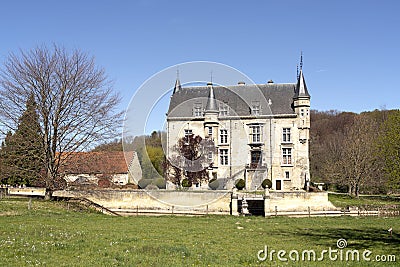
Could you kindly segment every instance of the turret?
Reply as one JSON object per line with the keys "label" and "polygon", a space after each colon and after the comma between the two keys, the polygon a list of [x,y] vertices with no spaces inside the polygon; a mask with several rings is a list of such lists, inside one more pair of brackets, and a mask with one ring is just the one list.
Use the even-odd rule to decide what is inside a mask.
{"label": "turret", "polygon": [[218,109],[217,104],[214,93],[213,85],[211,82],[207,84],[207,88],[209,89],[209,95],[207,101],[206,110],[205,108],[205,113],[217,113],[218,115]]}
{"label": "turret", "polygon": [[207,88],[209,91],[206,108],[204,114],[204,124],[205,136],[207,136],[211,138],[215,138],[217,136],[218,126],[218,116],[219,112],[216,99],[215,98],[213,85],[210,81],[207,85]]}
{"label": "turret", "polygon": [[309,129],[310,127],[310,96],[307,88],[302,69],[300,69],[300,73],[299,73],[294,95],[293,100],[293,107],[295,112],[298,116],[299,120],[299,128],[305,129]]}
{"label": "turret", "polygon": [[174,94],[180,90],[182,89],[181,84],[179,78],[180,77],[177,77],[174,88],[173,93]]}

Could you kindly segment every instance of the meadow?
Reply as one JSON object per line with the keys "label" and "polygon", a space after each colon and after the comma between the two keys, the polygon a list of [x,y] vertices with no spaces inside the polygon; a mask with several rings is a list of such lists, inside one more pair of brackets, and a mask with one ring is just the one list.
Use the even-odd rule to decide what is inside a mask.
{"label": "meadow", "polygon": [[[168,216],[142,216],[120,217],[110,216],[72,206],[67,207],[67,203],[35,200],[29,203],[28,199],[4,198],[0,200],[0,266],[7,266],[333,266],[400,266],[400,221],[398,217],[323,217],[301,218],[275,217],[266,218],[260,217],[208,216],[198,217]],[[347,250],[358,250],[360,254],[360,261],[350,259],[346,261],[344,255]],[[301,253],[305,250],[315,250],[317,260],[301,260]],[[321,261],[321,251],[330,249],[338,251],[336,260],[331,260],[326,253]],[[338,239],[345,239],[348,246],[338,250],[337,243]],[[289,256],[290,251],[299,251],[299,261],[292,260]],[[372,251],[367,261],[362,259],[362,253],[366,250]],[[288,261],[279,260],[276,253],[280,250],[285,250],[287,254],[280,258]],[[268,249],[268,257],[263,261],[264,251],[265,245]],[[393,229],[392,237],[388,231],[389,227]],[[273,249],[275,253],[270,260],[270,253]],[[376,262],[384,258],[387,262]],[[343,253],[341,261],[339,253]],[[256,255],[261,255],[261,261]],[[395,255],[395,260],[389,255]],[[295,258],[296,253],[290,255]]]}

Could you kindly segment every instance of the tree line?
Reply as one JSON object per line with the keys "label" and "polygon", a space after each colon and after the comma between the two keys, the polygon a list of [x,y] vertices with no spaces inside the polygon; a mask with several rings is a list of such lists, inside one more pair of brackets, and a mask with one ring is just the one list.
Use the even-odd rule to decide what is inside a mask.
{"label": "tree line", "polygon": [[370,194],[391,193],[400,190],[400,110],[376,110],[359,114],[347,112],[329,111],[322,112],[313,110],[311,114],[310,145],[310,168],[312,181],[326,183],[330,189],[347,192],[353,196],[357,196],[361,193]]}

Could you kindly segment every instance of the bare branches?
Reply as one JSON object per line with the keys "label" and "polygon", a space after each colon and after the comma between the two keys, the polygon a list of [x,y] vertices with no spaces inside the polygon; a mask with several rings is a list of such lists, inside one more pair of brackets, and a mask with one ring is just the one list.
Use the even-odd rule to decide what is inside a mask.
{"label": "bare branches", "polygon": [[96,142],[106,140],[117,135],[121,124],[122,113],[115,110],[120,100],[119,96],[113,92],[110,82],[107,78],[103,69],[96,67],[93,57],[88,57],[88,55],[77,50],[69,52],[62,47],[54,45],[51,49],[45,47],[39,47],[27,52],[20,51],[20,55],[11,54],[5,64],[0,75],[0,125],[3,132],[14,128],[17,123],[17,118],[22,114],[25,102],[29,94],[33,94],[38,105],[39,122],[41,126],[46,157],[46,165],[47,173],[51,173],[51,176],[57,175],[58,164],[62,164],[59,157],[56,161],[56,154],[72,151],[79,151],[91,146]]}

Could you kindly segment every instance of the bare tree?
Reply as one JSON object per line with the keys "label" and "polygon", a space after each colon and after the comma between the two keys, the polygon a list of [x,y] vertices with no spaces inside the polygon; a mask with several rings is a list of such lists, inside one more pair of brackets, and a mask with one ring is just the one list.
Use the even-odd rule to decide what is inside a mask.
{"label": "bare tree", "polygon": [[85,150],[100,141],[115,137],[121,123],[122,112],[116,111],[116,107],[120,100],[119,96],[113,92],[111,84],[107,78],[103,69],[97,68],[93,58],[77,50],[70,52],[59,46],[55,45],[51,48],[44,46],[36,48],[26,52],[22,51],[18,54],[10,54],[1,70],[0,77],[0,126],[3,133],[9,130],[15,130],[19,118],[24,110],[25,103],[29,95],[33,93],[37,106],[37,111],[42,132],[43,154],[43,183],[50,193],[54,190],[62,187],[58,171],[68,157],[68,152]]}
{"label": "bare tree", "polygon": [[198,135],[189,135],[179,139],[177,143],[174,147],[175,152],[179,152],[172,155],[164,164],[165,165],[164,170],[166,179],[179,186],[180,186],[184,178],[191,184],[201,183],[209,180],[207,169],[213,166],[212,159],[208,159],[209,152],[215,153],[215,143],[209,138],[203,138]]}
{"label": "bare tree", "polygon": [[354,123],[345,129],[343,136],[337,136],[337,139],[332,139],[328,146],[330,155],[326,169],[326,173],[330,176],[332,180],[334,179],[340,184],[347,185],[349,194],[353,196],[359,196],[360,187],[367,183],[371,183],[376,177],[377,172],[379,168],[379,161],[377,157],[377,147],[375,141],[377,139],[379,132],[378,127],[375,121],[365,115],[359,115],[354,118]]}

